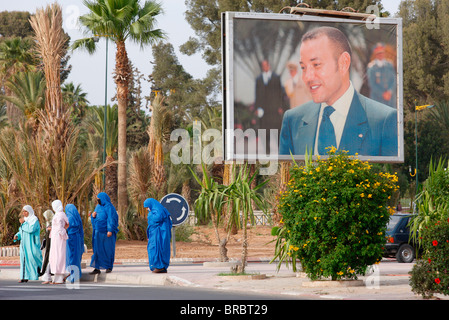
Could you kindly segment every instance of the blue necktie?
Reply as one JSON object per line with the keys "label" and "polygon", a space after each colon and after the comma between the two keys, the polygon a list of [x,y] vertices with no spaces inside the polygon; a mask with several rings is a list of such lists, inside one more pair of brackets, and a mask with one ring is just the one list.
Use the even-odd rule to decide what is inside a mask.
{"label": "blue necktie", "polygon": [[330,119],[330,115],[336,110],[332,106],[328,106],[324,109],[323,113],[319,131],[318,142],[318,152],[321,156],[327,154],[327,150],[324,148],[333,146],[337,148],[336,142],[336,138],[335,134],[334,127]]}

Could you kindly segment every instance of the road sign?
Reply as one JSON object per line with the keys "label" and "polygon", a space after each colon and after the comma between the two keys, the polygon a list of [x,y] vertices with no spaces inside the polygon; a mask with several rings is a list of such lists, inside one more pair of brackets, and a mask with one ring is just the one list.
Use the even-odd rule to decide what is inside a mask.
{"label": "road sign", "polygon": [[173,226],[177,226],[182,224],[187,220],[189,212],[189,207],[188,203],[185,198],[178,194],[174,193],[170,193],[162,198],[160,202],[169,212],[172,218],[172,222]]}

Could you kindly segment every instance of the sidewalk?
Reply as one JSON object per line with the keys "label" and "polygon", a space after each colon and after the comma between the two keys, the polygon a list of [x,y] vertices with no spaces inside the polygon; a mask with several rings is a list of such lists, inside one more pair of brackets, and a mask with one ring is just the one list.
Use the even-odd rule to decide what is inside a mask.
{"label": "sidewalk", "polygon": [[[167,274],[154,274],[149,269],[146,260],[117,260],[112,272],[107,274],[102,270],[101,275],[89,275],[92,267],[87,267],[82,270],[81,283],[87,282],[158,286],[177,286],[207,288],[211,289],[252,292],[289,298],[325,299],[342,300],[348,299],[357,300],[423,300],[421,296],[416,295],[410,290],[408,273],[414,264],[402,264],[385,258],[372,273],[359,278],[358,286],[349,285],[345,282],[338,283],[326,281],[312,282],[306,277],[300,273],[295,273],[284,265],[277,273],[275,263],[269,264],[269,257],[249,260],[245,271],[253,276],[219,276],[220,273],[229,273],[231,267],[218,263],[213,263],[209,260],[203,259],[187,259],[173,258]],[[5,260],[0,260],[0,279],[18,279],[19,267],[18,261],[13,262]],[[448,296],[436,295],[440,299],[449,300]]]}

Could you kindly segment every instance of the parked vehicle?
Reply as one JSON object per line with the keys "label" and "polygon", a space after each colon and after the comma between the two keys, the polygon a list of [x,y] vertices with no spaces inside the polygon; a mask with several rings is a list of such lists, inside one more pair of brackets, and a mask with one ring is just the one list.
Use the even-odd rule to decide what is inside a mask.
{"label": "parked vehicle", "polygon": [[408,226],[410,219],[414,216],[411,214],[395,214],[391,216],[391,217],[389,222],[387,226],[386,237],[386,242],[385,247],[384,256],[389,257],[395,257],[398,262],[403,263],[410,263],[414,260],[416,256],[417,248],[411,239],[410,235],[410,231]]}

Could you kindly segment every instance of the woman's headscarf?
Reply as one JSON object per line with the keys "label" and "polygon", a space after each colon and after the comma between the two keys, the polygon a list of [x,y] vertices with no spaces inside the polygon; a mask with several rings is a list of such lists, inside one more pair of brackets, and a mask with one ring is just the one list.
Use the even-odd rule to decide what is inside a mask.
{"label": "woman's headscarf", "polygon": [[105,205],[109,204],[113,206],[111,202],[110,197],[104,192],[100,192],[97,196],[98,200],[99,198],[101,203],[98,203],[102,206],[107,206]]}
{"label": "woman's headscarf", "polygon": [[56,213],[60,212],[64,212],[62,211],[64,210],[62,202],[59,200],[54,200],[52,203],[52,207],[54,212]]}
{"label": "woman's headscarf", "polygon": [[83,232],[82,223],[81,217],[75,205],[71,204],[67,204],[65,208],[65,212],[69,220],[70,226],[70,232],[72,231],[76,232],[77,231]]}
{"label": "woman's headscarf", "polygon": [[[113,232],[118,232],[118,215],[116,210],[110,199],[110,197],[104,192],[100,192],[97,196],[97,197],[100,201],[100,203],[96,206],[95,210],[98,214],[100,212],[104,212],[106,217],[107,226],[106,226],[108,231]],[[97,219],[98,219],[98,215],[97,214]]]}
{"label": "woman's headscarf", "polygon": [[35,222],[39,221],[35,215],[33,208],[29,205],[25,205],[23,208],[23,210],[27,211],[29,213],[28,217],[24,217],[24,220],[31,226],[33,226]]}
{"label": "woman's headscarf", "polygon": [[54,216],[54,214],[52,210],[46,210],[43,215],[46,221],[46,225],[47,227],[51,226],[52,220]]}
{"label": "woman's headscarf", "polygon": [[155,211],[153,210],[160,212],[161,216],[161,218],[166,219],[170,214],[168,210],[158,201],[157,200],[152,198],[149,198],[144,201],[144,206],[145,208],[149,208],[151,211]]}

